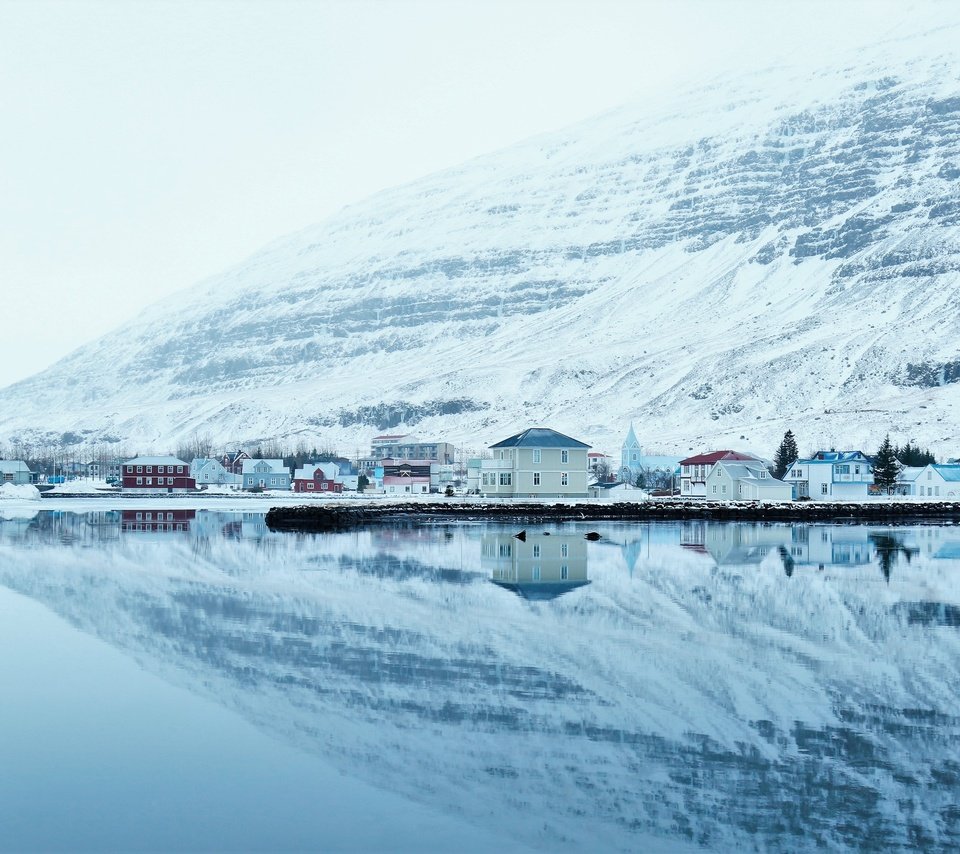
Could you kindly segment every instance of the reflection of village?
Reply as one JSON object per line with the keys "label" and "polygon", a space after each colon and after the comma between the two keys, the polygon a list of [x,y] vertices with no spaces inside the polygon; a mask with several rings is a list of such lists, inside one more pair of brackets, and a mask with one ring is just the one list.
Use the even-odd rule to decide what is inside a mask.
{"label": "reflection of village", "polygon": [[481,567],[494,583],[527,599],[551,599],[589,583],[587,576],[587,542],[582,534],[532,533],[522,539],[509,533],[499,532],[481,534]]}
{"label": "reflection of village", "polygon": [[260,512],[199,511],[191,509],[163,510],[132,509],[78,513],[62,511],[43,511],[27,517],[0,520],[0,540],[45,544],[78,545],[97,545],[120,541],[122,537],[143,540],[155,535],[162,537],[177,536],[190,536],[197,539],[220,538],[260,540],[273,535],[266,526],[264,513]]}

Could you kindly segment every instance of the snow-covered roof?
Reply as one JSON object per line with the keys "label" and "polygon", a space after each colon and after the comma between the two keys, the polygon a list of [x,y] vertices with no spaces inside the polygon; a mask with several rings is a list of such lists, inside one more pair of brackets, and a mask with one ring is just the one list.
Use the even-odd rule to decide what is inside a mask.
{"label": "snow-covered roof", "polygon": [[926,467],[924,465],[920,467],[902,467],[898,476],[898,481],[903,482],[913,482]]}
{"label": "snow-covered roof", "polygon": [[861,451],[818,451],[812,458],[806,459],[798,459],[795,464],[810,464],[848,462],[869,462],[869,458]]}
{"label": "snow-covered roof", "polygon": [[553,430],[549,428],[529,428],[489,447],[494,448],[511,448],[516,447],[539,448],[589,448],[589,445]]}
{"label": "snow-covered roof", "polygon": [[719,461],[718,466],[731,476],[733,480],[748,480],[762,488],[785,486],[784,481],[774,478],[761,463],[750,464],[749,462],[731,462]]}
{"label": "snow-covered roof", "polygon": [[189,464],[173,455],[165,455],[163,456],[147,456],[139,457],[125,461],[124,465],[177,465],[186,466]]}
{"label": "snow-covered roof", "polygon": [[932,466],[945,481],[954,482],[960,482],[960,465],[952,465],[936,464]]}
{"label": "snow-covered roof", "polygon": [[25,462],[18,460],[0,460],[0,473],[32,473],[30,469]]}
{"label": "snow-covered roof", "polygon": [[272,473],[279,474],[289,474],[289,470],[285,467],[282,459],[244,459],[242,462],[242,474],[255,473],[257,464],[268,464]]}

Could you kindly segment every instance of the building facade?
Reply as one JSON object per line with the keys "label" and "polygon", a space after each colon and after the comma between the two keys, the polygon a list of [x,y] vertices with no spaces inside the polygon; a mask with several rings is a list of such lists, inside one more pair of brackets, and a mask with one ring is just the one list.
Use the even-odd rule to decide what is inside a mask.
{"label": "building facade", "polygon": [[134,458],[123,463],[121,482],[121,491],[145,494],[165,494],[196,491],[196,481],[190,474],[190,466],[184,461],[170,455],[168,456],[147,456]]}
{"label": "building facade", "polygon": [[328,476],[319,465],[308,464],[295,471],[293,479],[293,491],[300,493],[325,494],[341,494],[343,490],[343,484]]}
{"label": "building facade", "polygon": [[707,497],[707,478],[716,464],[722,460],[730,462],[750,462],[755,463],[760,462],[754,455],[728,450],[721,450],[692,456],[679,461],[680,473],[680,497]]}
{"label": "building facade", "polygon": [[291,483],[290,471],[284,464],[282,459],[245,459],[242,463],[242,489],[247,490],[261,489],[278,490],[289,490]]}
{"label": "building facade", "polygon": [[386,458],[382,462],[382,486],[384,493],[397,495],[404,494],[427,494],[431,491],[432,470],[433,463],[429,460],[401,459]]}
{"label": "building facade", "polygon": [[543,498],[553,497],[566,498],[588,498],[588,466],[587,455],[590,445],[548,428],[530,428],[491,446],[493,458],[481,460],[479,492],[488,496]]}
{"label": "building facade", "polygon": [[787,470],[783,481],[791,485],[795,497],[816,500],[863,500],[869,495],[873,484],[872,460],[860,451],[818,451],[812,458],[796,460]]}
{"label": "building facade", "polygon": [[453,444],[439,441],[423,441],[411,434],[386,434],[374,437],[371,441],[371,453],[369,458],[363,458],[376,462],[387,459],[422,460],[450,465],[454,463],[455,450]]}
{"label": "building facade", "polygon": [[922,467],[904,468],[898,480],[896,493],[902,495],[935,499],[942,498],[954,500],[960,496],[960,464],[929,464]]}
{"label": "building facade", "polygon": [[8,483],[16,485],[31,484],[34,480],[34,474],[24,461],[17,460],[0,460],[0,483]]}
{"label": "building facade", "polygon": [[706,497],[712,500],[745,501],[747,500],[792,501],[793,491],[790,485],[772,476],[763,463],[749,461],[737,462],[721,460],[714,465],[706,479]]}

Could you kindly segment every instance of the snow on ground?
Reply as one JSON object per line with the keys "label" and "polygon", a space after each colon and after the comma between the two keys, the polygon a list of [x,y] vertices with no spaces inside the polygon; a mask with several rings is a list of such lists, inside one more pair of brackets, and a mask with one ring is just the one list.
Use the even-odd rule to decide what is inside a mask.
{"label": "snow on ground", "polygon": [[9,501],[35,501],[40,499],[40,493],[35,486],[27,484],[16,485],[9,483],[0,484],[0,500]]}

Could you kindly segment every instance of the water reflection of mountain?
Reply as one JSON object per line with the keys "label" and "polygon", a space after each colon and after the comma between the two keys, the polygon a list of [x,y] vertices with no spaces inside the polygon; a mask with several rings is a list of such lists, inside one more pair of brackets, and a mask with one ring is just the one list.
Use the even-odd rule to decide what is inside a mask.
{"label": "water reflection of mountain", "polygon": [[[960,688],[960,633],[915,618],[910,608],[924,599],[956,603],[957,566],[918,557],[883,584],[874,565],[849,565],[843,574],[798,573],[787,583],[774,558],[740,573],[681,550],[674,530],[641,554],[632,578],[608,543],[589,552],[592,584],[577,593],[532,606],[482,581],[441,585],[419,573],[384,575],[358,568],[402,551],[403,537],[371,533],[279,538],[265,565],[251,540],[210,539],[210,550],[198,556],[187,538],[168,537],[145,573],[138,539],[129,537],[108,551],[48,548],[41,558],[12,550],[0,570],[1,583],[41,600],[83,630],[100,637],[176,683],[234,708],[262,727],[333,760],[346,772],[481,823],[495,821],[508,833],[547,849],[638,850],[648,835],[723,850],[952,848],[960,844],[960,722],[954,704]],[[485,528],[425,532],[409,545],[408,559],[437,567],[482,566]],[[608,542],[636,533],[626,526],[604,533]]]}
{"label": "water reflection of mountain", "polygon": [[494,584],[514,592],[524,598],[534,600],[549,600],[588,584],[587,569],[587,544],[582,534],[552,534],[541,532],[533,533],[521,539],[507,532],[485,532],[481,537],[481,567]]}

